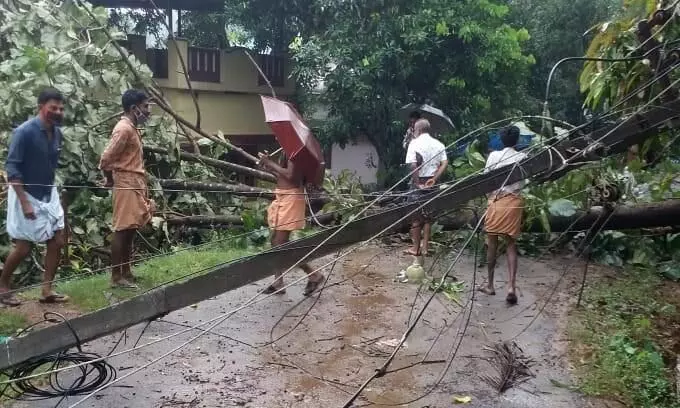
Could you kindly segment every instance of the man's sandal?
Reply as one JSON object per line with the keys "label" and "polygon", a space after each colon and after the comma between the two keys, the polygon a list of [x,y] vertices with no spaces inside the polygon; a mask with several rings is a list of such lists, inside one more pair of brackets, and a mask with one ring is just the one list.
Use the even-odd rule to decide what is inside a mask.
{"label": "man's sandal", "polygon": [[285,288],[277,288],[272,285],[269,285],[268,287],[264,289],[261,293],[263,294],[270,295],[270,294],[283,295],[287,292]]}
{"label": "man's sandal", "polygon": [[139,288],[137,285],[128,281],[121,281],[119,282],[111,283],[111,288],[114,289],[138,290]]}
{"label": "man's sandal", "polygon": [[478,291],[486,294],[490,296],[496,295],[495,294],[495,290],[492,290],[487,287],[483,286],[479,286],[475,289]]}
{"label": "man's sandal", "polygon": [[44,304],[54,304],[65,303],[69,301],[69,297],[68,296],[56,293],[46,296],[42,297],[39,299],[39,303]]}
{"label": "man's sandal", "polygon": [[0,297],[0,304],[10,307],[17,307],[21,305],[21,301],[12,296],[4,296]]}
{"label": "man's sandal", "polygon": [[319,280],[315,281],[308,280],[305,289],[303,293],[304,296],[309,296],[314,293],[325,280],[325,279],[322,275]]}

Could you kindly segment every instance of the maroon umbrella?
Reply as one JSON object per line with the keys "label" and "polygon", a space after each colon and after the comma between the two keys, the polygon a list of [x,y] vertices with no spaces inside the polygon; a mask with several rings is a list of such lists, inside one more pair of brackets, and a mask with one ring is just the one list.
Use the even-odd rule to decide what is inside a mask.
{"label": "maroon umbrella", "polygon": [[306,182],[319,186],[323,183],[324,170],[324,160],[320,144],[313,136],[310,129],[304,122],[299,114],[291,104],[271,97],[261,96],[266,122],[270,125],[277,140],[288,158],[296,164],[301,170]]}

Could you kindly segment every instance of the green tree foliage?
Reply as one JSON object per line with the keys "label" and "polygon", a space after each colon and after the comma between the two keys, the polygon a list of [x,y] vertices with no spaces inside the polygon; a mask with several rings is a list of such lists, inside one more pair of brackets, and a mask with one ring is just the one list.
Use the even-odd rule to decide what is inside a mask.
{"label": "green tree foliage", "polygon": [[181,22],[182,26],[182,37],[187,38],[192,46],[223,49],[228,47],[229,43],[225,33],[225,28],[228,23],[228,14],[224,13],[183,12]]}
{"label": "green tree foliage", "polygon": [[[108,14],[105,9],[92,9],[97,21],[93,21],[83,8],[71,2],[59,4],[49,0],[29,1],[15,0],[20,9],[16,12],[5,11],[0,16],[0,35],[3,41],[0,53],[0,98],[4,102],[0,108],[0,161],[4,162],[12,129],[36,113],[38,93],[46,87],[57,87],[66,97],[66,114],[63,130],[65,138],[56,183],[75,187],[68,189],[71,203],[68,213],[73,233],[72,259],[74,269],[80,269],[91,260],[90,248],[106,245],[106,237],[110,233],[111,207],[110,192],[95,187],[101,176],[96,167],[120,111],[120,97],[127,88],[152,85],[152,72],[131,55],[128,60],[139,74],[139,82],[102,29],[107,26]],[[147,164],[153,175],[151,185],[160,208],[188,214],[215,213],[233,210],[233,203],[210,201],[197,193],[175,193],[164,197],[154,177],[202,178],[216,176],[201,165],[172,163],[153,156],[147,158]],[[143,132],[144,143],[172,149],[175,145],[177,130],[173,122],[161,115],[154,115]],[[169,245],[167,229],[163,229],[163,218],[153,220],[158,232],[146,238],[156,247],[161,247],[164,242]],[[4,257],[9,249],[9,240],[3,227],[0,239],[0,256]],[[115,39],[125,39],[125,34],[113,31]],[[2,205],[0,218],[4,223],[6,207]]]}
{"label": "green tree foliage", "polygon": [[[545,95],[546,82],[553,65],[563,58],[580,56],[584,54],[587,42],[593,36],[587,34],[592,27],[609,17],[613,5],[620,4],[621,0],[510,0],[511,19],[516,25],[527,28],[531,36],[526,48],[536,59],[536,64],[532,67],[528,82],[528,94],[523,107],[526,112],[541,113]],[[579,73],[583,66],[582,62],[567,62],[558,69],[552,79],[550,95],[550,112],[552,116],[573,123],[579,123],[581,119],[582,96],[577,85]]]}
{"label": "green tree foliage", "polygon": [[[343,142],[363,134],[377,147],[382,165],[389,169],[398,167],[402,154],[401,137],[404,131],[403,123],[397,122],[397,108],[411,101],[424,102],[430,100],[450,115],[459,129],[467,129],[481,122],[516,111],[515,99],[522,87],[533,58],[523,52],[522,45],[529,37],[526,30],[513,28],[505,22],[509,7],[494,1],[459,1],[428,0],[418,3],[410,2],[356,1],[348,8],[344,2],[326,2],[324,12],[334,17],[323,32],[296,38],[291,47],[294,54],[294,75],[310,97],[306,106],[326,106],[330,115],[321,125],[318,134],[326,143]],[[316,91],[319,80],[323,80],[324,90]]]}

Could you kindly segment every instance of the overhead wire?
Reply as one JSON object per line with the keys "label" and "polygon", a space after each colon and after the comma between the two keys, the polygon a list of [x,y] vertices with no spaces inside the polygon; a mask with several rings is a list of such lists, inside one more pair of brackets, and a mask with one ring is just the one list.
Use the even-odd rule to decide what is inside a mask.
{"label": "overhead wire", "polygon": [[[377,378],[384,376],[389,366],[393,361],[410,334],[411,334],[429,306],[439,290],[444,284],[453,269],[462,256],[465,249],[471,242],[475,232],[480,228],[488,210],[488,208],[484,211],[484,216],[480,218],[469,238],[465,243],[440,279],[438,284],[432,294],[429,296],[413,322],[409,324],[397,344],[394,350],[381,366],[363,383],[343,406],[343,408],[349,408],[354,402],[363,392],[368,385]],[[514,162],[512,167],[500,188],[505,187],[514,171],[516,167],[521,167],[520,162]],[[474,299],[475,290],[472,291],[472,299]],[[475,278],[477,266],[475,264]],[[472,306],[471,304],[470,315],[472,311]],[[504,167],[510,167],[509,165]]]}
{"label": "overhead wire", "polygon": [[[414,213],[440,196],[457,185],[459,183],[455,183],[454,185],[447,188],[441,191],[433,197],[421,204],[415,209],[411,211],[411,213],[407,214],[386,228],[382,231],[365,241],[364,241],[363,245],[367,244],[370,241],[395,225],[410,217]],[[229,316],[237,312],[254,303],[258,303],[257,297],[261,294],[258,294],[253,298],[240,307],[230,312],[211,320],[207,321],[195,326],[195,328],[200,327],[213,322],[217,320],[218,322],[212,326],[211,329],[224,320]],[[148,346],[168,339],[191,330],[191,328],[186,330],[153,341],[125,351],[120,353],[118,353],[114,356],[130,352],[140,348]],[[303,279],[305,278],[303,277],[283,288],[285,288],[294,284]],[[265,299],[275,294],[271,294],[266,296],[262,299],[260,301]],[[507,121],[509,119],[505,119],[497,122],[500,123]],[[208,331],[204,331],[195,338],[197,338]],[[352,250],[342,255],[343,256],[348,255]],[[483,131],[483,129],[489,126],[488,125],[477,131]],[[224,318],[221,316],[226,316]],[[220,319],[222,318],[222,320],[218,321]],[[180,348],[184,346],[183,344]],[[129,375],[134,374],[130,373]],[[508,179],[510,175],[509,173]],[[84,399],[80,401],[84,401]]]}
{"label": "overhead wire", "polygon": [[[435,199],[433,197],[430,201],[429,199],[428,202],[424,204],[421,206],[420,206],[415,210],[413,212],[417,211],[418,209],[427,204],[433,200]],[[435,197],[435,198],[441,195],[444,192],[439,192],[441,193],[436,196]],[[408,214],[406,217],[410,216],[412,214]],[[81,400],[81,401],[85,401],[83,400],[85,399]],[[318,249],[318,246],[317,247]]]}
{"label": "overhead wire", "polygon": [[[261,231],[258,229],[239,234],[233,235],[203,243],[180,248],[132,260],[131,261],[103,267],[90,271],[82,272],[75,276],[56,278],[46,282],[23,286],[3,292],[3,294],[12,294],[39,287],[44,283],[56,283],[84,279],[116,267],[130,265],[136,263],[144,262],[168,256],[172,256],[183,252],[197,250],[217,245],[226,242],[254,235]],[[346,211],[350,211],[353,209],[362,207],[366,204],[362,203],[357,205],[327,212],[323,215],[339,215]],[[295,220],[278,224],[273,227],[280,227],[299,222],[301,220]],[[184,278],[191,276],[193,273],[181,276]],[[227,262],[232,262],[235,260],[231,260]],[[218,266],[224,264],[220,263]]]}
{"label": "overhead wire", "polygon": [[[405,341],[405,337],[407,337],[408,329],[407,331],[400,341],[398,345],[392,355],[387,360],[384,365],[377,369],[375,373],[370,377],[366,381],[357,391],[345,404],[342,408],[347,408],[351,406],[355,400],[359,397],[361,393],[373,380],[386,374],[386,369],[398,351],[401,345]],[[429,304],[429,302],[427,302],[419,314],[416,318],[415,322],[409,326],[409,330],[413,328],[415,323],[417,323],[420,318]],[[532,320],[518,335],[524,332],[538,317],[547,304],[547,301],[546,303],[536,316]],[[403,403],[398,404],[403,405],[412,403],[418,400],[418,399]],[[598,233],[603,229],[606,222],[600,226]],[[594,228],[598,221],[596,221],[590,229]],[[613,212],[610,212],[608,220],[612,216]],[[453,360],[453,358],[447,366],[449,368]],[[593,240],[597,234],[596,232],[593,236]],[[555,287],[559,287],[559,280],[558,283]],[[472,292],[474,297],[475,288]],[[475,272],[477,266],[475,261]],[[444,371],[441,378],[442,378],[446,371]],[[469,324],[469,317],[468,322]],[[470,313],[471,316],[471,310]],[[462,343],[462,337],[461,340]],[[507,178],[506,181],[507,183]],[[553,292],[554,294],[554,289]]]}
{"label": "overhead wire", "polygon": [[[257,299],[263,294],[259,293],[239,307],[231,311],[218,316],[215,318],[174,334],[155,340],[110,356],[113,357],[131,352],[138,349],[152,345],[184,333],[199,327],[215,322],[208,330],[202,332],[187,342],[137,370],[126,375],[103,387],[107,387],[147,367],[165,357],[180,349],[209,331],[235,313],[253,304],[261,301],[275,295],[275,293],[265,295],[264,298]],[[443,190],[426,202],[419,205],[410,213],[402,217],[364,242],[361,246],[365,246],[369,242],[386,231],[410,217],[414,213],[453,187],[449,187],[445,190]],[[304,276],[282,288],[284,289],[293,285],[305,278]],[[52,371],[61,371],[78,367],[78,365],[68,367]],[[94,392],[89,395],[78,402],[77,404],[86,400],[94,394]],[[344,257],[354,251],[348,251],[339,257]],[[324,265],[318,270],[328,265]],[[0,381],[0,385],[4,383]]]}
{"label": "overhead wire", "polygon": [[[417,208],[414,212],[416,211],[423,206],[427,204],[427,203],[425,203]],[[428,203],[434,200],[434,198],[433,198],[429,200],[428,199]],[[198,326],[201,326],[210,322],[206,322]],[[440,192],[435,198],[443,193],[444,192]],[[203,331],[202,333],[197,336],[196,338],[200,337],[200,335],[204,333]],[[213,326],[213,327],[220,323],[221,322],[219,322],[214,325]],[[408,214],[405,218],[411,215],[412,214]],[[244,307],[248,305],[250,303],[247,303]],[[80,401],[84,401],[87,397],[84,399]],[[174,337],[174,335],[170,336],[170,337]],[[147,343],[147,345],[151,344],[151,343]],[[153,342],[152,343],[156,343],[157,341]],[[129,375],[133,374],[134,373],[130,373]],[[143,344],[140,348],[144,346]],[[182,347],[184,346],[180,346],[180,348]],[[243,308],[242,306],[241,310]],[[138,347],[134,348],[137,349],[137,348]]]}
{"label": "overhead wire", "polygon": [[[302,261],[301,259],[300,263]],[[304,259],[303,258],[303,260],[304,260]],[[291,267],[291,269],[292,269],[292,268]]]}

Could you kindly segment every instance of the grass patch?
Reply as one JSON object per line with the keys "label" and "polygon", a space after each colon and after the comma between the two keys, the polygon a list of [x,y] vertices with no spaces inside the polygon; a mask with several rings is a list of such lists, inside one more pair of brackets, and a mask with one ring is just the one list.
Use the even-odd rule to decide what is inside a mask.
{"label": "grass patch", "polygon": [[14,334],[19,330],[27,326],[28,324],[27,318],[23,315],[17,312],[9,310],[2,310],[0,313],[0,336],[8,337]]}
{"label": "grass patch", "polygon": [[680,322],[680,315],[677,308],[665,294],[660,278],[652,272],[636,270],[625,273],[613,280],[602,280],[591,285],[586,291],[584,308],[575,312],[569,323],[569,332],[571,340],[570,354],[577,367],[577,374],[580,389],[587,395],[616,399],[631,407],[650,408],[680,408],[675,398],[673,374],[671,368],[676,364],[676,353],[662,340],[669,336],[668,322]]}
{"label": "grass patch", "polygon": [[[149,260],[133,267],[133,272],[139,279],[138,285],[141,289],[137,291],[110,289],[110,273],[60,283],[56,285],[56,290],[67,295],[71,298],[70,305],[79,311],[88,312],[103,308],[114,302],[130,298],[147,290],[171,281],[180,282],[202,274],[219,265],[241,257],[258,253],[254,249],[215,248],[203,250],[189,250]],[[24,298],[35,300],[39,299],[39,290],[36,289],[23,294]]]}

